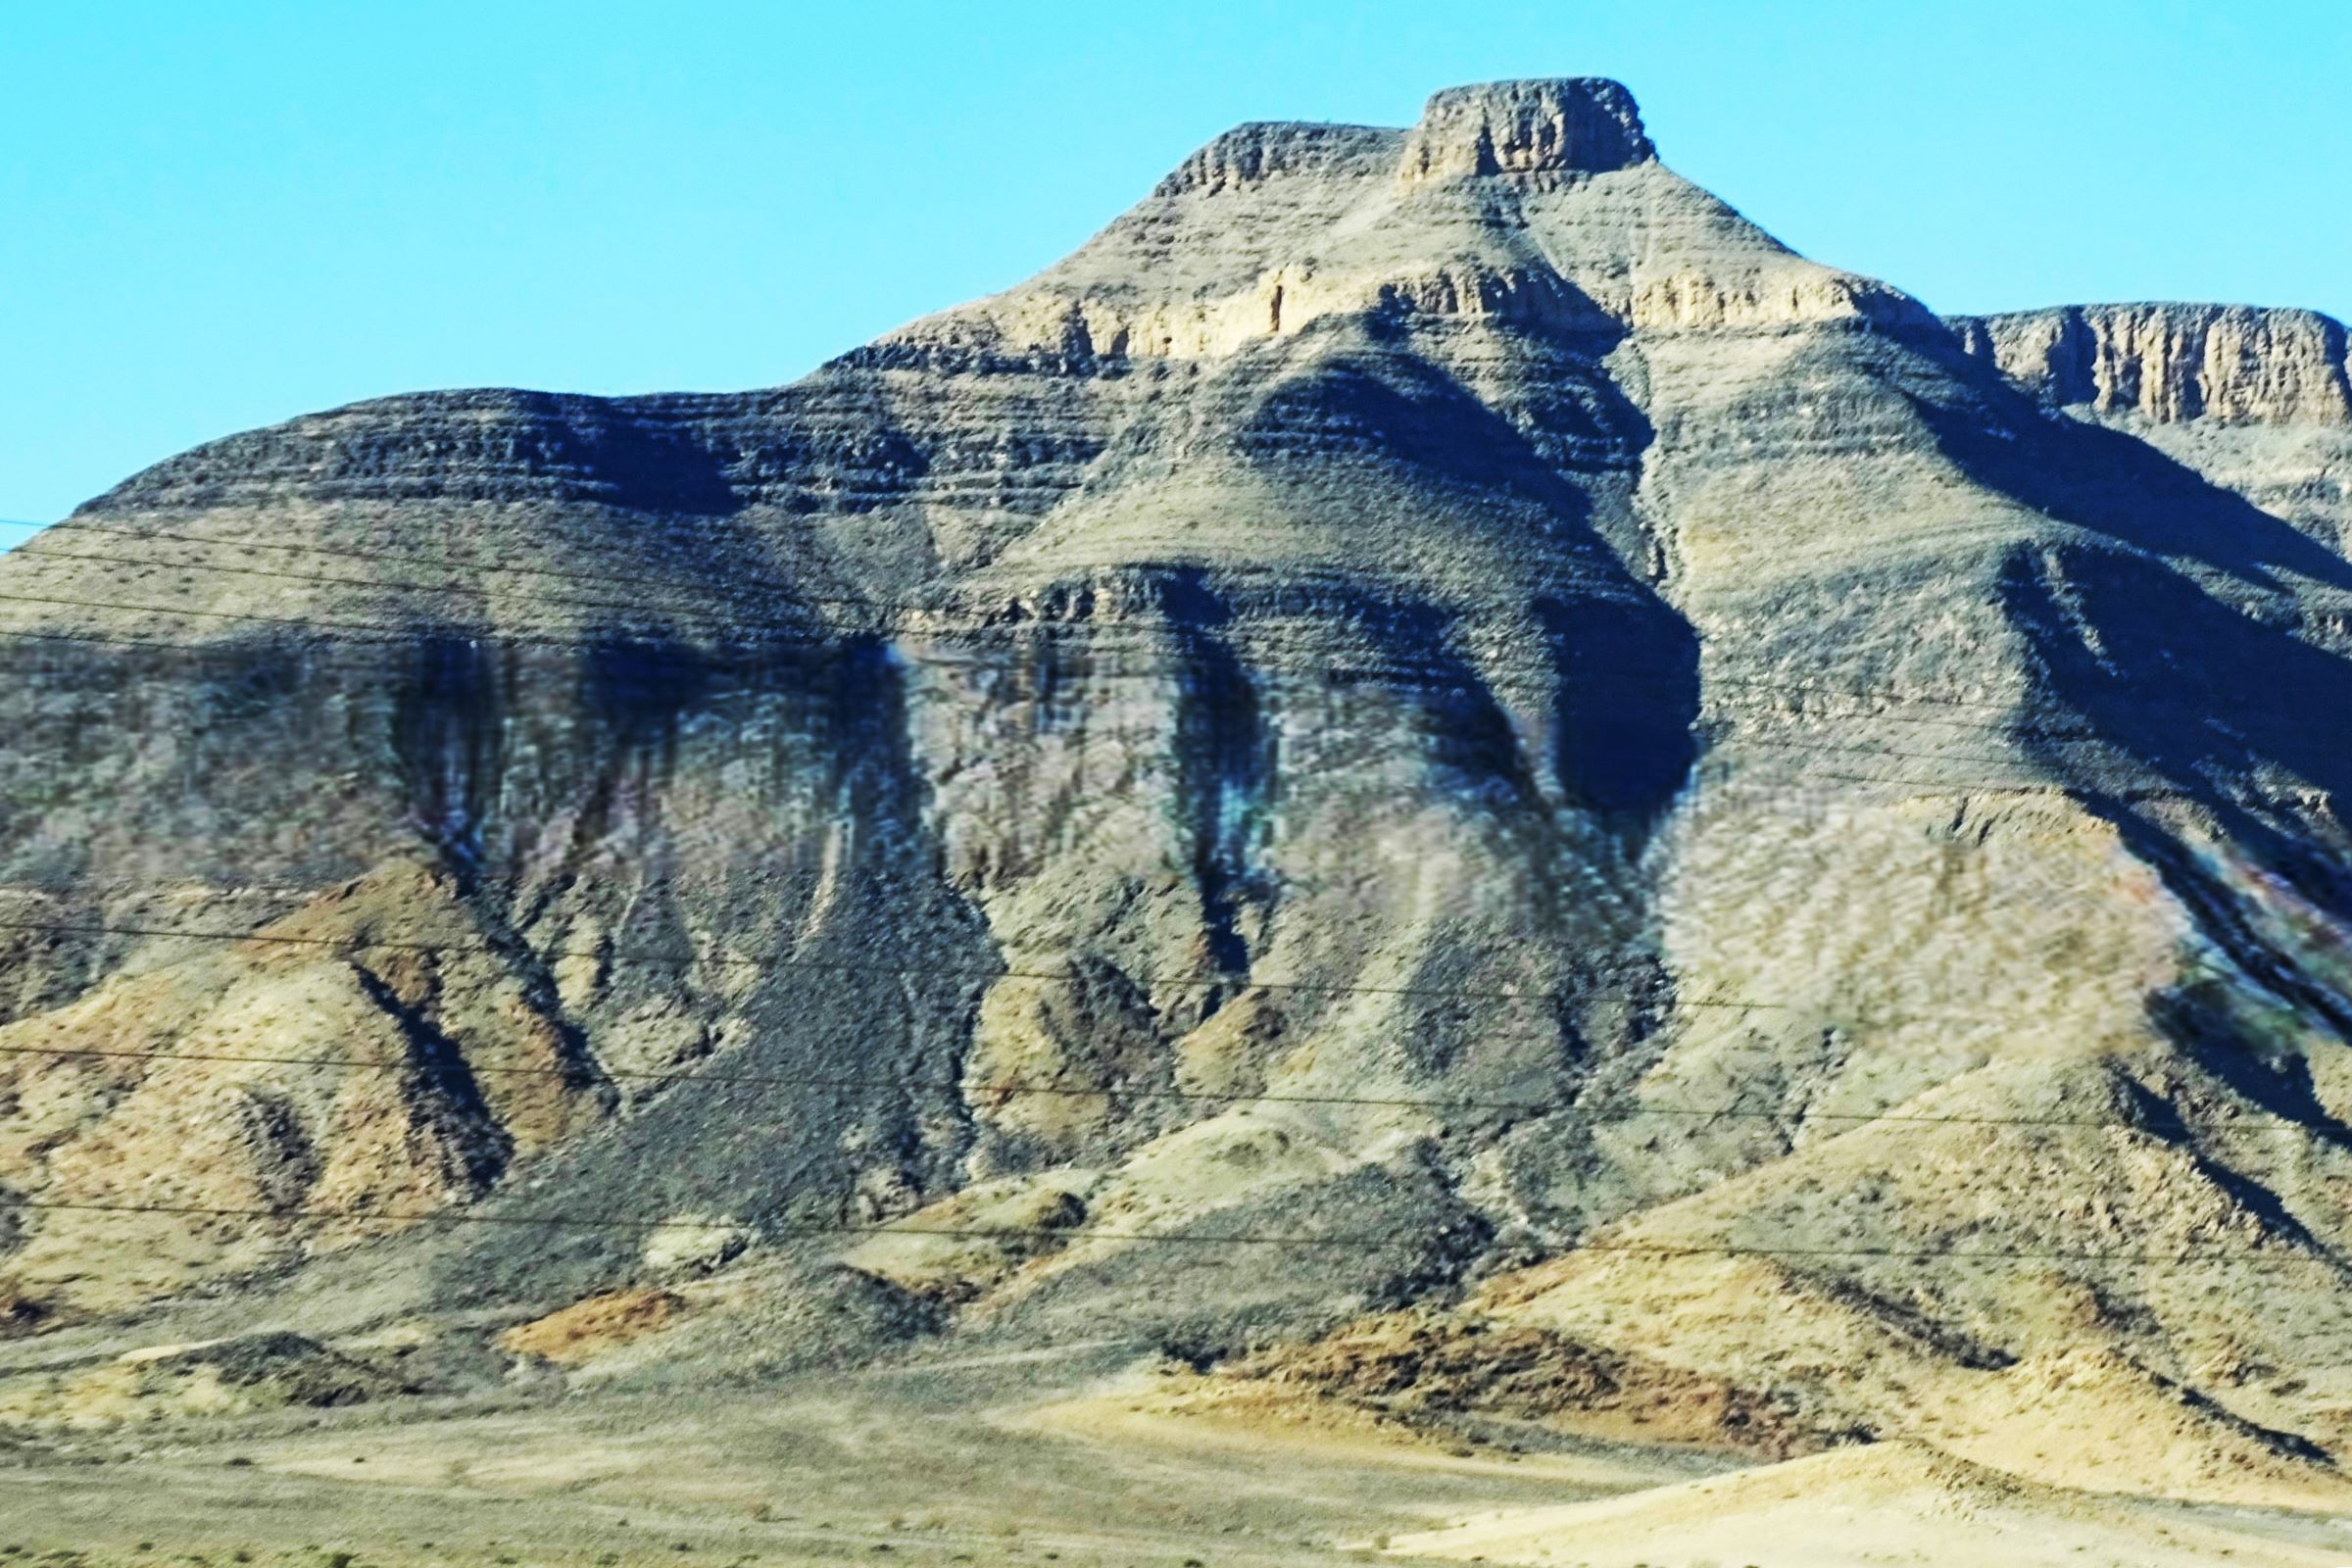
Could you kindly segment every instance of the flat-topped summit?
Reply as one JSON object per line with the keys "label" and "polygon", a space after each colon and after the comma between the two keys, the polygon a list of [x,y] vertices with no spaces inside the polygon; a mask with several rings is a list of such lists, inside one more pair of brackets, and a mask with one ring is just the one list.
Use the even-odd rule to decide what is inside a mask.
{"label": "flat-topped summit", "polygon": [[1519,79],[1443,89],[1430,98],[1405,146],[1399,173],[1408,180],[1557,171],[1596,172],[1626,168],[1656,157],[1631,92],[1607,77]]}
{"label": "flat-topped summit", "polygon": [[1253,122],[1235,126],[1191,156],[1153,190],[1158,197],[1249,187],[1274,175],[1290,173],[1378,173],[1393,169],[1406,181],[1556,172],[1597,172],[1628,168],[1656,158],[1633,95],[1622,84],[1604,77],[1518,79],[1446,88],[1432,94],[1417,124],[1407,128],[1295,122]]}

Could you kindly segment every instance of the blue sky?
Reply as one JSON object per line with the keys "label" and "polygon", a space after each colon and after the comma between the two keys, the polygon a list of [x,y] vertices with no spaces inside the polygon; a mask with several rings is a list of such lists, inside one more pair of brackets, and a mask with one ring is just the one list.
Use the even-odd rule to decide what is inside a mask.
{"label": "blue sky", "polygon": [[2113,298],[2214,298],[2352,312],[2351,6],[2278,0],[2243,6],[2047,0],[2033,4],[1659,3],[1043,4],[410,3],[0,3],[0,516],[48,521],[140,466],[206,438],[357,398],[429,386],[502,384],[610,391],[772,385],[911,316],[1010,283],[1073,247],[1202,140],[1246,118],[1408,122],[1433,87],[1507,75],[1611,74],[1635,88],[1665,158],[1810,255],[1891,279],[1949,312]]}

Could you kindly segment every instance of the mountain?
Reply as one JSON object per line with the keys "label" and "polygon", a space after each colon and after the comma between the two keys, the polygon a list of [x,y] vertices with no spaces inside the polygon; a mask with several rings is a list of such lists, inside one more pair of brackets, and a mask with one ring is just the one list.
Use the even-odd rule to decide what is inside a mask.
{"label": "mountain", "polygon": [[[619,1391],[1007,1348],[1069,1365],[1161,1353],[1171,1399],[1282,1403],[1434,1430],[1483,1423],[1785,1456],[1884,1438],[2036,1484],[2230,1502],[2342,1504],[2352,1448],[2352,979],[2343,712],[2352,693],[2352,426],[2343,327],[2312,313],[2157,303],[1946,320],[1894,287],[1803,259],[1661,162],[1625,88],[1577,78],[1445,90],[1409,129],[1258,122],[1219,135],[1074,254],[1008,292],[922,318],[778,390],[612,399],[489,389],[378,399],[209,444],[133,476],[0,564],[10,746],[0,841],[2,1290],[24,1337],[0,1349],[0,1396],[60,1351],[273,1328],[267,1389],[464,1396],[522,1365]],[[397,1322],[430,1348],[400,1381],[328,1360]]]}

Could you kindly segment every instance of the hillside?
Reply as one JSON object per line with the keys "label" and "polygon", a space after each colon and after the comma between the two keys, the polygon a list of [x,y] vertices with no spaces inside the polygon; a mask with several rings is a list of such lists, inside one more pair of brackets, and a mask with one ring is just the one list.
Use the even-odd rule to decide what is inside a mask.
{"label": "hillside", "polygon": [[393,396],[214,442],[130,477],[0,564],[9,770],[0,824],[0,1420],[51,1432],[93,1410],[191,1413],[471,1397],[526,1378],[614,1395],[1001,1351],[1090,1372],[1148,1355],[1187,1408],[1281,1406],[1396,1435],[1645,1443],[1774,1460],[1884,1438],[1925,1475],[2231,1504],[2342,1507],[2352,1449],[2352,1005],[2342,710],[2352,692],[2352,414],[2343,327],[2313,313],[2163,303],[1945,320],[1895,287],[1804,259],[1663,163],[1625,88],[1577,78],[1445,90],[1411,128],[1254,123],[1219,135],[1074,254],[1008,292],[922,318],[776,390],[613,399],[491,389]]}

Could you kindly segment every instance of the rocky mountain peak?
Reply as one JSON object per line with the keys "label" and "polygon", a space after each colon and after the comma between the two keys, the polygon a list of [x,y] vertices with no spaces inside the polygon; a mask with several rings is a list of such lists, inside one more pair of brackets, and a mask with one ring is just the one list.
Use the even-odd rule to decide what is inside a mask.
{"label": "rocky mountain peak", "polygon": [[1549,172],[1607,172],[1650,161],[1656,156],[1632,94],[1620,82],[1600,77],[1521,79],[1448,88],[1433,94],[1407,139],[1399,173],[1407,181]]}

